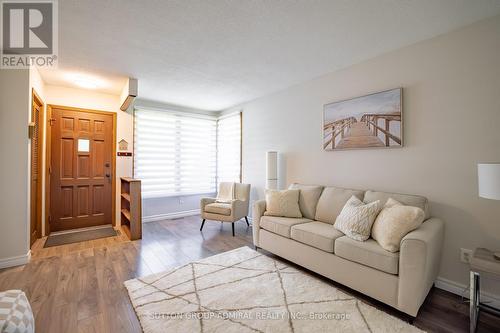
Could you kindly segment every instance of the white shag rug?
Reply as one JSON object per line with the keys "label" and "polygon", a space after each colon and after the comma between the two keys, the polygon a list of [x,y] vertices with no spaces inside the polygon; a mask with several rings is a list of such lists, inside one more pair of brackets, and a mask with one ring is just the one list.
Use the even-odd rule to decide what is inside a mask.
{"label": "white shag rug", "polygon": [[277,260],[268,257],[247,247],[237,249],[187,264],[172,270],[124,282],[144,332],[313,332],[423,332],[418,329],[345,293],[317,278]]}

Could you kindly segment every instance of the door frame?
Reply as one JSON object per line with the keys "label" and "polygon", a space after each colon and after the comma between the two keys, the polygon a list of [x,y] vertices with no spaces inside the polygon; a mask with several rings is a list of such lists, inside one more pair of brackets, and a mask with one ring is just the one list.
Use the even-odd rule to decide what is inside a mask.
{"label": "door frame", "polygon": [[112,171],[112,212],[111,210],[112,218],[112,223],[113,227],[116,226],[116,194],[117,190],[116,185],[116,156],[117,124],[117,112],[105,111],[58,105],[52,104],[48,104],[46,110],[47,117],[46,146],[46,170],[45,174],[46,178],[45,187],[45,234],[47,237],[50,233],[50,191],[51,187],[50,184],[51,180],[50,176],[51,168],[51,147],[52,143],[51,130],[51,123],[54,119],[52,117],[52,109],[63,109],[71,111],[90,113],[105,115],[112,115]]}
{"label": "door frame", "polygon": [[30,219],[30,229],[29,234],[30,248],[37,239],[42,237],[42,208],[43,202],[42,198],[43,188],[43,176],[44,172],[43,167],[44,129],[44,118],[45,114],[44,109],[45,104],[34,88],[32,88],[31,101],[31,122],[36,122],[33,118],[33,104],[36,103],[40,108],[38,116],[39,117],[38,122],[39,126],[37,142],[38,142],[38,150],[37,173],[38,175],[37,188],[33,189],[31,186],[31,166],[33,162],[33,156],[30,154],[30,213],[31,209],[32,196],[36,190],[37,207],[35,221],[39,233],[34,241],[32,238],[31,229],[31,216]]}

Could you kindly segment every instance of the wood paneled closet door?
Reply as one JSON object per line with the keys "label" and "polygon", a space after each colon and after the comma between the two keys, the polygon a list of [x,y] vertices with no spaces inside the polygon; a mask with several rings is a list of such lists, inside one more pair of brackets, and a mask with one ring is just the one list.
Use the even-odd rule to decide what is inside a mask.
{"label": "wood paneled closet door", "polygon": [[113,115],[109,114],[79,111],[57,107],[53,107],[51,125],[52,130],[51,147],[51,164],[50,175],[51,179],[50,210],[50,231],[57,231],[108,224],[112,224],[113,173],[112,161],[114,152]]}
{"label": "wood paneled closet door", "polygon": [[33,124],[31,139],[31,157],[30,164],[31,168],[30,179],[30,247],[38,238],[42,237],[41,215],[42,211],[42,153],[43,131],[43,103],[34,90],[32,92],[32,111],[31,120]]}

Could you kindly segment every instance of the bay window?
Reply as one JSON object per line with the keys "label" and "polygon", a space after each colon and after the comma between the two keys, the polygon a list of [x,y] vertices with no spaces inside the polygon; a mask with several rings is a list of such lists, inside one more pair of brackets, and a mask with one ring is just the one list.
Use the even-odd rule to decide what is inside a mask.
{"label": "bay window", "polygon": [[193,113],[137,108],[135,112],[134,137],[134,177],[142,180],[142,194],[144,198],[179,196],[195,194],[213,193],[217,192],[217,181],[240,181],[241,141],[240,113],[219,118],[213,116],[193,114]]}

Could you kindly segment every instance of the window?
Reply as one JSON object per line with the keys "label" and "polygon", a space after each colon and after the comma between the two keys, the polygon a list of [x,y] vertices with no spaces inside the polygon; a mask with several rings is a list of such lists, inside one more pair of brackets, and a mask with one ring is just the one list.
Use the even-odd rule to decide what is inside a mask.
{"label": "window", "polygon": [[217,121],[215,117],[188,114],[153,110],[135,109],[134,160],[134,177],[142,179],[142,193],[145,198],[207,193],[216,193],[216,131]]}
{"label": "window", "polygon": [[78,152],[89,152],[90,150],[90,140],[88,139],[78,139]]}
{"label": "window", "polygon": [[241,182],[241,112],[237,112],[229,115],[220,117],[217,123],[217,183],[224,182]]}

